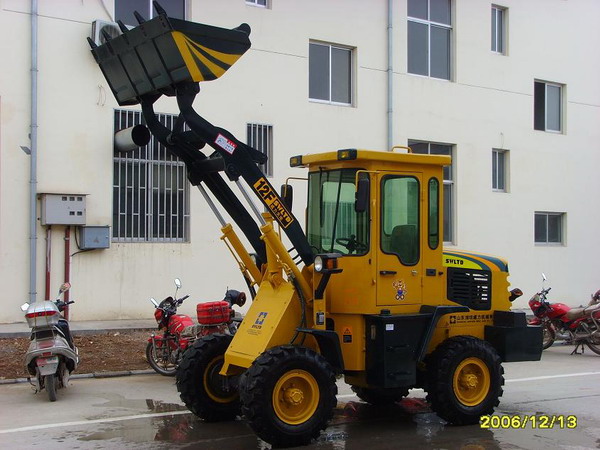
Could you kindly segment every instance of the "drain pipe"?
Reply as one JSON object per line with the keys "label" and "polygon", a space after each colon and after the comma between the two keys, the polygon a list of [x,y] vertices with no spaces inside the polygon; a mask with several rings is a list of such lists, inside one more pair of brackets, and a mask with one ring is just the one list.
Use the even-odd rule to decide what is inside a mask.
{"label": "drain pipe", "polygon": [[29,303],[35,303],[37,294],[36,288],[37,282],[37,179],[37,133],[38,129],[37,118],[37,87],[38,61],[38,0],[31,0],[31,119],[30,140],[31,144],[30,165],[30,274],[30,280]]}
{"label": "drain pipe", "polygon": [[392,151],[394,145],[393,122],[394,109],[393,104],[393,0],[388,0],[387,17],[388,21],[387,26],[387,57],[388,61],[387,74],[387,146],[388,151]]}

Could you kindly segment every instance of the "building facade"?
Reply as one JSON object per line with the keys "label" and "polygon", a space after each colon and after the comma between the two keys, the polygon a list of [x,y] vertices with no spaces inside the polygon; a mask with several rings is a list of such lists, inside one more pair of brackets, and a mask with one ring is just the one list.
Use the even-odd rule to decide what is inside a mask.
{"label": "building facade", "polygon": [[[600,215],[596,195],[600,190],[600,59],[596,56],[600,35],[595,19],[600,16],[600,3],[593,0],[506,0],[496,3],[474,0],[221,0],[163,0],[169,15],[231,29],[244,22],[250,24],[252,47],[223,78],[202,85],[194,107],[207,119],[271,156],[264,168],[274,186],[306,173],[289,167],[290,156],[346,148],[360,148],[387,151],[394,145],[409,146],[416,152],[450,154],[453,162],[444,175],[444,246],[498,255],[509,260],[512,284],[526,293],[516,304],[520,308],[541,285],[541,272],[545,272],[553,289],[551,296],[573,306],[588,302],[590,293],[600,288],[595,256],[600,250],[600,235],[592,230]],[[134,26],[133,3],[145,18],[151,18],[150,1],[100,0],[0,0],[0,205],[0,274],[3,288],[0,322],[23,321],[20,303],[53,295],[69,272],[73,320],[151,318],[150,297],[162,298],[173,293],[172,278],[179,277],[191,298],[181,311],[193,314],[195,302],[220,299],[228,287],[242,289],[245,284],[220,236],[220,227],[199,192],[186,181],[184,167],[153,142],[141,150],[123,154],[114,149],[114,132],[142,121],[138,107],[119,107],[91,54],[85,38],[102,39],[99,27],[111,32],[117,19]],[[76,217],[52,221],[51,201],[84,202],[84,209],[65,210]],[[165,124],[172,124],[178,109],[173,98],[162,98],[155,106]],[[303,218],[306,184],[295,180],[295,215]]]}

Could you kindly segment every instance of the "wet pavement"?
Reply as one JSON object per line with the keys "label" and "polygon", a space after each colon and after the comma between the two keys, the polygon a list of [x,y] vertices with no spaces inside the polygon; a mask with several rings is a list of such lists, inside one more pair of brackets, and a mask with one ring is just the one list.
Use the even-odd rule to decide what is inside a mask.
{"label": "wet pavement", "polygon": [[[408,398],[390,407],[374,407],[359,401],[345,384],[339,383],[338,405],[333,420],[318,440],[306,449],[374,449],[424,448],[472,450],[490,449],[570,449],[600,448],[600,356],[589,353],[582,355],[570,355],[571,347],[558,346],[545,351],[542,362],[506,364],[506,383],[494,429],[482,429],[479,425],[462,427],[447,425],[429,410],[422,390],[412,390]],[[265,449],[271,447],[258,439],[243,420],[224,423],[204,423],[188,412],[179,400],[173,379],[154,375],[141,375],[125,378],[73,380],[70,387],[59,391],[57,403],[49,403],[45,392],[35,395],[27,384],[0,386],[0,448],[87,449],[129,448],[136,449],[195,448],[222,450]],[[539,420],[534,427],[530,419],[523,427],[514,421],[534,416]],[[567,428],[567,416],[577,417],[576,428]],[[542,423],[545,416],[549,420],[544,428]]]}

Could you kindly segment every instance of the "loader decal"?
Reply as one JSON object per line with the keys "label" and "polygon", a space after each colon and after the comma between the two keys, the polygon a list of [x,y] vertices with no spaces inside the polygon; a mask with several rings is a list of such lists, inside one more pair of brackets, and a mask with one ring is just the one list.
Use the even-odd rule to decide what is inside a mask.
{"label": "loader decal", "polygon": [[287,210],[275,192],[263,176],[253,185],[255,190],[262,199],[278,222],[280,223],[283,228],[287,228],[293,221],[291,214]]}

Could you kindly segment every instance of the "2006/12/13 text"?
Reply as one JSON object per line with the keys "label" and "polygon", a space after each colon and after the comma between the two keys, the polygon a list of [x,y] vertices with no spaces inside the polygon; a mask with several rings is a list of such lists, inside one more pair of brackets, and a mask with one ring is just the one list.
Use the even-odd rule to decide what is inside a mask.
{"label": "2006/12/13 text", "polygon": [[555,428],[564,429],[575,429],[577,426],[577,417],[574,415],[532,415],[516,416],[505,415],[501,416],[493,415],[481,416],[480,425],[482,429],[523,429],[527,428],[538,429],[551,429]]}

